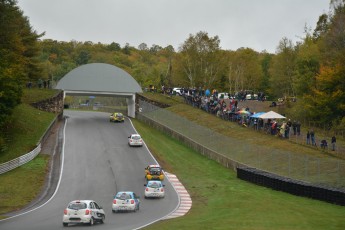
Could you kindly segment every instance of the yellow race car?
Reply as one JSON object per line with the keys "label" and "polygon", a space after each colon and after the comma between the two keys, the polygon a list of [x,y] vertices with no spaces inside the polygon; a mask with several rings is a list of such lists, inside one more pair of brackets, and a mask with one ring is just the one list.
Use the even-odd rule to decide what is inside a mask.
{"label": "yellow race car", "polygon": [[110,122],[124,122],[125,118],[124,120],[124,115],[122,113],[116,112],[114,114],[113,112],[110,116]]}
{"label": "yellow race car", "polygon": [[158,165],[150,165],[145,168],[145,177],[147,181],[152,180],[158,180],[162,181],[164,180],[164,176],[163,169]]}

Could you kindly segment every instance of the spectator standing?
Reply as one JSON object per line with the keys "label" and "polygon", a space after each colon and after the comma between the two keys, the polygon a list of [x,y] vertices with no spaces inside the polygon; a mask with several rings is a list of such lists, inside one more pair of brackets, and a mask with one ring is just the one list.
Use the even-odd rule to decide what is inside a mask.
{"label": "spectator standing", "polygon": [[316,145],[315,138],[315,133],[313,129],[310,131],[310,134],[311,142],[313,146]]}
{"label": "spectator standing", "polygon": [[335,151],[336,143],[336,137],[334,136],[332,136],[331,141],[332,147],[332,151]]}
{"label": "spectator standing", "polygon": [[293,131],[293,135],[296,135],[297,133],[297,122],[294,120],[292,124]]}
{"label": "spectator standing", "polygon": [[258,130],[258,120],[256,118],[253,120],[254,130]]}
{"label": "spectator standing", "polygon": [[38,82],[38,87],[41,88],[42,88],[43,81],[41,80],[43,79],[39,79]]}
{"label": "spectator standing", "polygon": [[283,122],[284,128],[283,138],[289,138],[289,135],[290,127],[288,122]]}
{"label": "spectator standing", "polygon": [[307,145],[310,145],[310,133],[308,129],[307,134]]}
{"label": "spectator standing", "polygon": [[274,135],[276,134],[277,127],[277,123],[274,119],[272,122],[271,129],[271,134]]}
{"label": "spectator standing", "polygon": [[286,136],[286,132],[287,126],[285,122],[284,121],[280,128],[280,133],[282,138],[285,138]]}
{"label": "spectator standing", "polygon": [[301,128],[301,123],[298,121],[297,120],[296,127],[297,134],[299,137]]}

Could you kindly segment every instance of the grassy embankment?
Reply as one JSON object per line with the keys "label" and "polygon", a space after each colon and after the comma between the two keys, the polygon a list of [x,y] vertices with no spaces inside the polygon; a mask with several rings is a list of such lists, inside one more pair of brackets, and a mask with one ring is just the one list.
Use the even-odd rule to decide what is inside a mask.
{"label": "grassy embankment", "polygon": [[145,141],[160,163],[166,170],[177,175],[189,192],[193,201],[193,205],[188,214],[183,217],[159,222],[146,228],[151,230],[158,229],[345,229],[345,223],[343,220],[345,216],[345,207],[334,205],[319,201],[299,197],[262,187],[237,179],[235,172],[221,166],[217,163],[204,157],[203,156],[164,134],[159,132],[136,120],[134,120],[135,127],[143,137]]}
{"label": "grassy embankment", "polygon": [[[28,104],[49,98],[50,98],[56,94],[57,92],[53,90],[37,89],[33,89],[29,90],[25,90],[22,100],[22,104],[15,109],[11,120],[8,136],[8,141],[6,150],[0,154],[0,164],[18,157],[30,151],[35,148],[38,142],[51,122],[55,119],[55,114],[41,111],[36,109]],[[0,215],[8,212],[17,210],[23,207],[33,200],[39,193],[44,183],[47,167],[49,160],[49,155],[44,155],[40,154],[32,161],[18,168],[4,174],[0,174]]]}
{"label": "grassy embankment", "polygon": [[310,146],[303,145],[292,142],[285,139],[281,139],[274,136],[269,135],[255,131],[253,129],[241,127],[235,122],[227,122],[215,116],[188,105],[181,103],[183,99],[177,96],[169,97],[165,96],[161,94],[144,93],[143,95],[148,98],[159,101],[163,103],[173,105],[166,109],[181,116],[195,123],[208,128],[218,133],[234,138],[241,140],[244,140],[251,144],[267,146],[272,148],[292,151],[298,153],[304,154],[308,154],[320,157],[330,157],[328,156],[340,157],[331,154],[325,155],[325,152]]}

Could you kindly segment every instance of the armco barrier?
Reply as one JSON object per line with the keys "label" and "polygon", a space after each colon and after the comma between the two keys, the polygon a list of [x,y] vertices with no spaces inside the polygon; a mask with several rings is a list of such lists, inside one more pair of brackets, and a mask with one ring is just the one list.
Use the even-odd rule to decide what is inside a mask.
{"label": "armco barrier", "polygon": [[36,157],[39,153],[41,150],[41,144],[38,144],[38,145],[35,149],[28,153],[24,155],[7,162],[0,164],[0,174],[1,174],[5,173],[22,165],[30,161]]}
{"label": "armco barrier", "polygon": [[320,200],[339,205],[345,206],[345,191],[320,186],[312,185],[306,182],[294,180],[292,179],[283,177],[266,172],[257,169],[244,167],[238,167],[237,170],[237,177],[243,180],[245,180],[253,183],[259,185],[274,189],[275,190],[286,192],[295,195]]}
{"label": "armco barrier", "polygon": [[22,165],[23,165],[28,162],[35,158],[40,152],[42,143],[44,143],[50,132],[52,128],[60,118],[61,118],[62,114],[59,114],[59,115],[55,117],[55,119],[51,122],[49,126],[38,142],[36,148],[31,151],[28,153],[12,160],[4,163],[0,164],[0,174],[1,174],[5,173]]}

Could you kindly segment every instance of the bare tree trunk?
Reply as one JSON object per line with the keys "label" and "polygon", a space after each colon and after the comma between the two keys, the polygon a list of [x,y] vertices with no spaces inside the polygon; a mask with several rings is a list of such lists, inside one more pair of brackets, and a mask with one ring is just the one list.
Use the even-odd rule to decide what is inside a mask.
{"label": "bare tree trunk", "polygon": [[228,78],[229,88],[229,93],[232,94],[232,80],[233,82],[232,77],[232,65],[230,62],[229,64]]}

